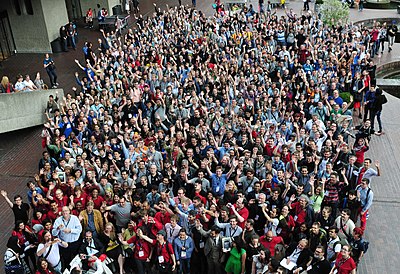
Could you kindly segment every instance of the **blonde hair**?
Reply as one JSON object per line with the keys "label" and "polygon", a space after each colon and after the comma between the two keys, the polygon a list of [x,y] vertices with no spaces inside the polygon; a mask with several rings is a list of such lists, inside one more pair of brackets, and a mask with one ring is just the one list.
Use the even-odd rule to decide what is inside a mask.
{"label": "blonde hair", "polygon": [[6,87],[9,83],[9,78],[7,76],[3,76],[1,81],[1,85],[4,87]]}
{"label": "blonde hair", "polygon": [[111,240],[114,240],[112,241],[116,240],[115,228],[113,224],[110,222],[109,222],[105,224],[104,228],[107,228],[105,227],[109,226],[111,227],[111,231],[109,236]]}

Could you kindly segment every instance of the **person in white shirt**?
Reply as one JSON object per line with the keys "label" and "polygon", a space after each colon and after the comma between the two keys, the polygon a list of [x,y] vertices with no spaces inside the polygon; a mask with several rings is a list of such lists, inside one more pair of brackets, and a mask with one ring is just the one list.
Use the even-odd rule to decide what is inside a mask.
{"label": "person in white shirt", "polygon": [[38,246],[37,253],[36,253],[38,257],[42,256],[43,257],[49,262],[57,273],[61,273],[62,266],[61,261],[60,253],[59,250],[59,246],[66,248],[68,247],[68,243],[63,241],[58,238],[53,239],[51,234],[50,231],[46,231],[42,234],[43,240]]}

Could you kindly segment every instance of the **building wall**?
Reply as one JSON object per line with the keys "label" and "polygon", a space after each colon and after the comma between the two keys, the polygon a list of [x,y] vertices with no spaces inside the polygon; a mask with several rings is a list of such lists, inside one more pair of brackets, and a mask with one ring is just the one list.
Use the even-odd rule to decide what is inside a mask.
{"label": "building wall", "polygon": [[12,3],[12,0],[1,1],[4,2],[3,8],[7,9],[12,30],[16,46],[17,52],[25,53],[28,52],[35,52],[39,53],[44,52],[50,52],[51,50],[50,43],[49,43],[47,30],[42,10],[41,0],[32,0],[33,11],[33,15],[29,15],[23,7],[23,0],[19,1],[20,5],[22,8],[22,14],[18,15],[14,6]]}
{"label": "building wall", "polygon": [[50,89],[48,90],[34,91],[9,94],[0,94],[0,133],[3,133],[20,129],[26,128],[43,124],[46,120],[44,113],[49,95],[56,97],[56,91],[58,91],[58,97],[63,98],[65,92],[61,89]]}
{"label": "building wall", "polygon": [[68,23],[68,19],[66,6],[64,0],[41,0],[42,4],[42,8],[45,22],[47,27],[47,32],[48,38],[50,42],[54,40],[59,37],[59,30],[61,26]]}

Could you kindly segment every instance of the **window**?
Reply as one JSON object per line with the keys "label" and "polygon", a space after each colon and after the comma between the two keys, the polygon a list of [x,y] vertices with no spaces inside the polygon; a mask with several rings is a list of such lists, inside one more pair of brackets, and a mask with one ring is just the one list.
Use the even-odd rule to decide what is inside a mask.
{"label": "window", "polygon": [[25,8],[28,15],[33,15],[33,11],[32,0],[24,0]]}

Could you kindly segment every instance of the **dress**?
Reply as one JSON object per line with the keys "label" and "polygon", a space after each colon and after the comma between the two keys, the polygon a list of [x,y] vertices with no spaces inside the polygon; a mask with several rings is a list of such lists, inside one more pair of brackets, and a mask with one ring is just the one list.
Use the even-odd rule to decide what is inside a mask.
{"label": "dress", "polygon": [[246,251],[242,248],[240,252],[240,254],[237,250],[237,248],[232,248],[231,252],[230,250],[230,255],[227,262],[225,269],[226,272],[228,272],[236,274],[240,274],[242,270],[241,257],[242,255],[246,253]]}

